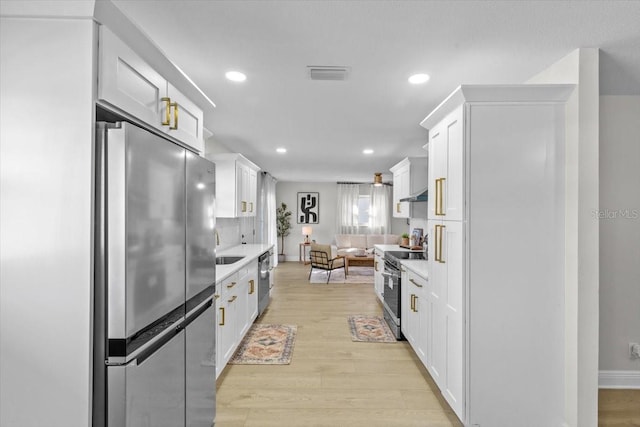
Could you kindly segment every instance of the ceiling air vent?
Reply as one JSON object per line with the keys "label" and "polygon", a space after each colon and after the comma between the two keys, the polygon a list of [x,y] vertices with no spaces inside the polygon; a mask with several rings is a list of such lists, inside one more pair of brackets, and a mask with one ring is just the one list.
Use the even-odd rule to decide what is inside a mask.
{"label": "ceiling air vent", "polygon": [[345,81],[347,77],[350,67],[340,66],[307,66],[311,80]]}

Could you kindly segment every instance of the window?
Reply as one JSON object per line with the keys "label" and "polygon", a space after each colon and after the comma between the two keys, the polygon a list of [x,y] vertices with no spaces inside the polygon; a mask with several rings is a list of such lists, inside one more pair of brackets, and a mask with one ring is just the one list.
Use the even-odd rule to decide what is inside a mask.
{"label": "window", "polygon": [[369,226],[370,206],[370,195],[360,195],[358,199],[357,216],[358,222],[358,226]]}

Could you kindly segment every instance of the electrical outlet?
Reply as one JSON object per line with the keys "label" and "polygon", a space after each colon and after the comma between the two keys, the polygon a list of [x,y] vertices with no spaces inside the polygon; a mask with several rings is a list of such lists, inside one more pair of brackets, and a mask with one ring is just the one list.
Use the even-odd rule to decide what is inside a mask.
{"label": "electrical outlet", "polygon": [[640,358],[640,343],[629,343],[629,355],[631,359],[636,359]]}

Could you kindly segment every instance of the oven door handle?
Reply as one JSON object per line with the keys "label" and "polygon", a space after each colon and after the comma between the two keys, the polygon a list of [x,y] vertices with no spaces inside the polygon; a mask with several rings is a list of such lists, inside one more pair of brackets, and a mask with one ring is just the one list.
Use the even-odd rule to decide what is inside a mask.
{"label": "oven door handle", "polygon": [[382,275],[386,277],[400,278],[400,274],[392,272],[389,272],[385,270],[386,271],[382,271]]}

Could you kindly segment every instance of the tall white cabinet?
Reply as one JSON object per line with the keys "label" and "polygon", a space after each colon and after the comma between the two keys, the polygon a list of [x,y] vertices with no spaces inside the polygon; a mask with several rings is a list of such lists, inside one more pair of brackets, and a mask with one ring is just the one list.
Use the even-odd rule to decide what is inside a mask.
{"label": "tall white cabinet", "polygon": [[560,426],[564,417],[564,134],[565,101],[573,90],[573,85],[485,85],[481,86],[461,86],[420,123],[429,131],[429,172],[428,195],[429,281],[425,298],[428,312],[427,367],[450,406],[466,426]]}

